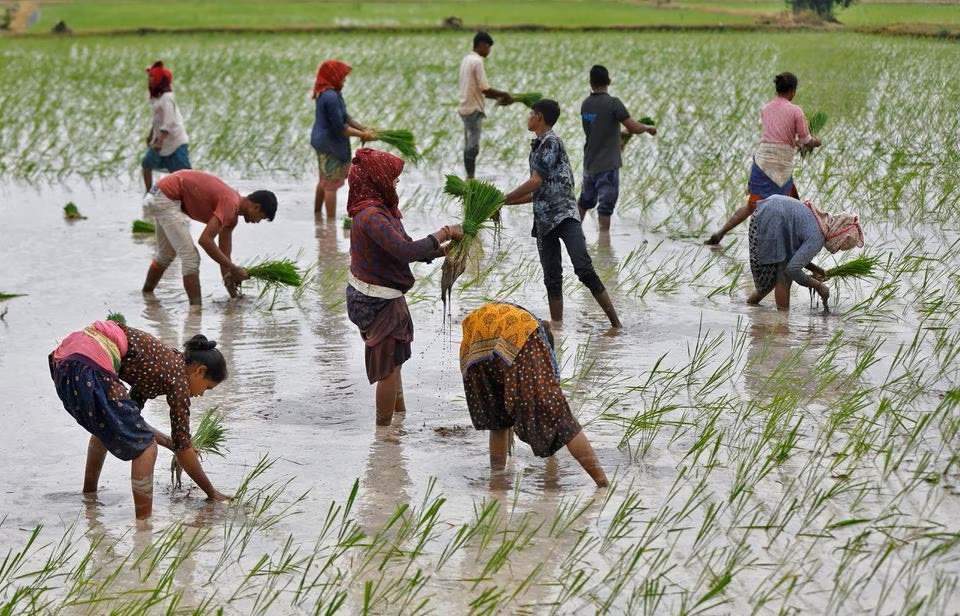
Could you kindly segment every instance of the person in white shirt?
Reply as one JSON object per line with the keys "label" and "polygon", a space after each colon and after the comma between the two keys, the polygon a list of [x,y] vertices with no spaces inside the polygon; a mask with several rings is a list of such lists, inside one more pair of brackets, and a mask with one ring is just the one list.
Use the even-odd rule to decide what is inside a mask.
{"label": "person in white shirt", "polygon": [[184,169],[191,169],[188,151],[188,139],[183,120],[172,91],[173,76],[170,70],[165,68],[162,61],[158,61],[147,68],[149,93],[152,110],[152,124],[146,140],[148,149],[141,162],[145,190],[149,192],[153,184],[153,170],[165,170],[170,173]]}
{"label": "person in white shirt", "polygon": [[487,82],[484,66],[484,60],[489,54],[494,41],[487,32],[479,31],[473,38],[473,50],[462,61],[459,74],[459,113],[464,125],[465,144],[464,151],[464,162],[467,178],[474,178],[482,130],[482,120],[485,116],[484,109],[484,98],[496,99],[500,105],[509,105],[514,101],[508,92],[494,89]]}

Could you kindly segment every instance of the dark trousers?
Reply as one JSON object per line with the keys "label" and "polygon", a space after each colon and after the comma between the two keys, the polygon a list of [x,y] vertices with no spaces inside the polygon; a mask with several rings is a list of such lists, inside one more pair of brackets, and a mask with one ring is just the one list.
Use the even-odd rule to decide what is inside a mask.
{"label": "dark trousers", "polygon": [[537,238],[537,245],[544,276],[544,282],[549,299],[561,299],[563,295],[562,289],[563,269],[561,247],[562,242],[574,267],[574,272],[582,283],[596,296],[604,291],[605,287],[593,268],[591,259],[588,253],[580,221],[573,218],[567,218],[544,236]]}

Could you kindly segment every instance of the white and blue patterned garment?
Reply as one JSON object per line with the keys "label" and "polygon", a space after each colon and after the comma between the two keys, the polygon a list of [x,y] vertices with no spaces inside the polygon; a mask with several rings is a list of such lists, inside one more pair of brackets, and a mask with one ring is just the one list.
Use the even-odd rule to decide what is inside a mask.
{"label": "white and blue patterned garment", "polygon": [[[824,248],[825,238],[813,213],[802,201],[782,195],[773,195],[759,202],[750,224],[750,259],[755,281],[758,277],[758,268],[763,269],[767,266],[783,264],[784,274],[802,286],[809,286],[809,276],[801,270]],[[769,273],[759,273],[763,283],[768,283]],[[756,286],[759,293],[763,290],[759,281]]]}
{"label": "white and blue patterned garment", "polygon": [[574,193],[574,175],[563,142],[555,132],[551,130],[531,142],[531,152],[529,158],[530,172],[536,171],[542,180],[541,186],[533,192],[534,229],[532,235],[536,237],[543,237],[556,227],[559,223],[568,218],[580,220],[576,199]]}

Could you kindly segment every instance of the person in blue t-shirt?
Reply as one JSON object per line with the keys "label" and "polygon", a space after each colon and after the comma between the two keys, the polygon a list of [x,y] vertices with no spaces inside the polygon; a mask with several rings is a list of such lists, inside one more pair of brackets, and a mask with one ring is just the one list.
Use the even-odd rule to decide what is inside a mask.
{"label": "person in blue t-shirt", "polygon": [[621,152],[622,139],[621,124],[626,131],[623,136],[646,133],[654,137],[657,133],[656,127],[633,120],[621,100],[608,94],[608,88],[611,82],[608,71],[604,66],[594,65],[590,72],[591,93],[581,104],[582,125],[586,138],[584,149],[583,182],[578,204],[581,221],[590,209],[597,207],[599,230],[609,232],[611,216],[619,196],[619,169],[622,165]]}

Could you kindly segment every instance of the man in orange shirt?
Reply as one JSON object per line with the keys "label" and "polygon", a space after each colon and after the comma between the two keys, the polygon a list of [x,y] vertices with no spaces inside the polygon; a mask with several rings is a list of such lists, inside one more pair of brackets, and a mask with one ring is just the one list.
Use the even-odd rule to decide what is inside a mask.
{"label": "man in orange shirt", "polygon": [[214,175],[194,170],[181,170],[164,177],[151,190],[153,197],[147,204],[148,212],[154,217],[156,225],[157,252],[149,268],[142,291],[152,293],[167,267],[179,256],[182,263],[183,282],[190,304],[202,304],[199,274],[200,257],[189,231],[190,219],[206,224],[197,242],[210,257],[220,265],[225,286],[232,297],[237,297],[237,284],[249,277],[245,270],[232,262],[232,232],[241,215],[246,222],[255,224],[265,219],[272,221],[276,215],[277,203],[275,193],[261,189],[244,197]]}

